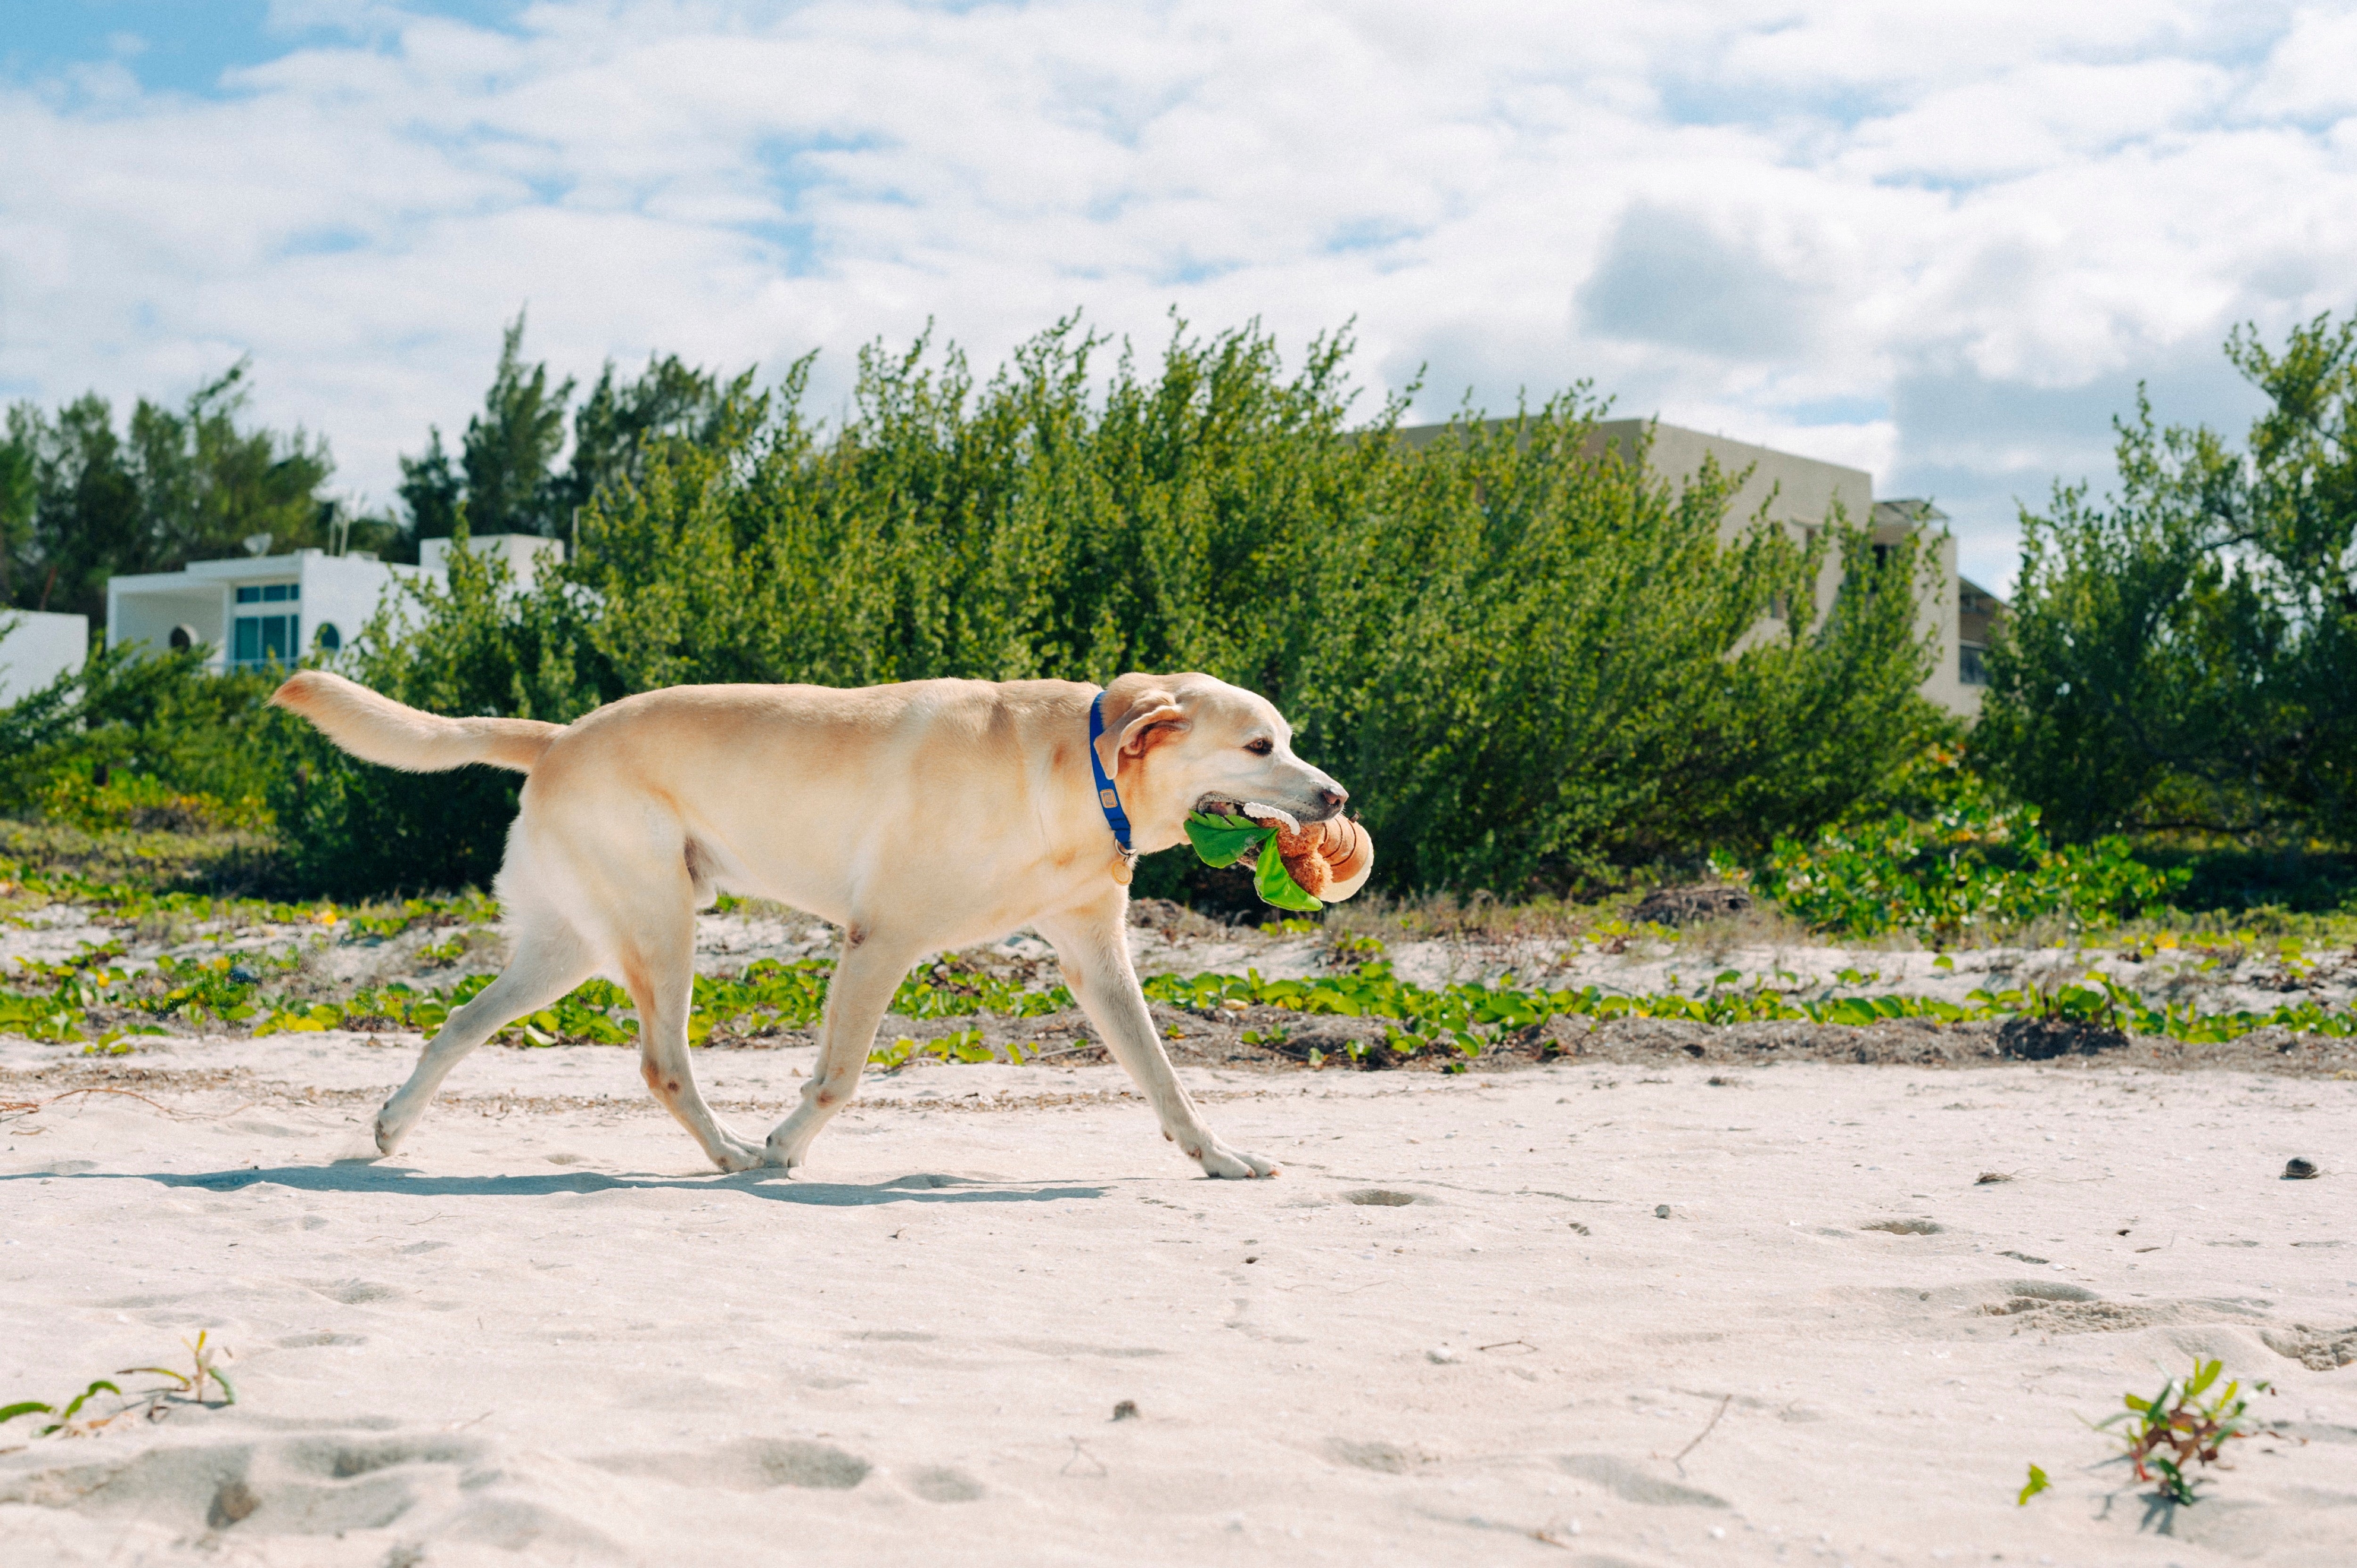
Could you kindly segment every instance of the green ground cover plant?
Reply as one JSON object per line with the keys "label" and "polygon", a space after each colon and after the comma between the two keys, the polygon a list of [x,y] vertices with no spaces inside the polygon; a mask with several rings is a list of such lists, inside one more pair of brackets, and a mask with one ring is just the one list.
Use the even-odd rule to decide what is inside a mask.
{"label": "green ground cover plant", "polygon": [[1779,838],[1752,883],[1811,929],[1866,939],[1902,931],[1932,947],[1947,947],[2053,918],[2073,935],[2162,909],[2190,877],[2189,867],[2158,868],[2138,860],[2126,838],[2112,834],[2078,845],[2057,845],[2040,831],[2038,807],[2000,807],[1976,790],[1923,821],[1895,813],[1880,822],[1857,828],[1827,828],[1809,843]]}
{"label": "green ground cover plant", "polygon": [[365,902],[349,907],[328,899],[290,900],[222,896],[208,892],[158,887],[145,881],[106,880],[0,858],[0,919],[55,903],[80,906],[98,923],[129,928],[162,919],[211,926],[329,926],[342,921],[358,936],[388,938],[419,926],[472,925],[497,921],[499,906],[489,895],[469,891],[455,895]]}
{"label": "green ground cover plant", "polygon": [[2026,1481],[2017,1495],[2017,1506],[2026,1507],[2031,1498],[2050,1489],[2050,1482],[2049,1476],[2041,1467],[2033,1463],[2028,1466]]}
{"label": "green ground cover plant", "polygon": [[91,1400],[102,1392],[121,1395],[120,1386],[108,1380],[93,1380],[81,1391],[59,1405],[39,1401],[22,1401],[0,1407],[0,1424],[23,1417],[39,1414],[52,1415],[54,1420],[35,1429],[38,1435],[46,1436],[72,1429],[81,1410]]}
{"label": "green ground cover plant", "polygon": [[[1150,975],[1142,983],[1149,999],[1200,1011],[1232,1004],[1387,1021],[1386,1047],[1400,1057],[1434,1053],[1470,1060],[1554,1017],[1679,1019],[1712,1025],[1786,1021],[1862,1027],[1901,1017],[1958,1022],[2029,1018],[2080,1023],[2189,1043],[2224,1042],[2266,1026],[2340,1038],[2357,1033],[2357,1013],[2306,999],[2265,1010],[2201,1011],[2193,1003],[2150,1004],[2130,988],[2092,972],[2078,982],[1974,989],[1962,1003],[1892,993],[1861,994],[1879,975],[1846,970],[1835,985],[1803,986],[1795,976],[1721,972],[1694,990],[1631,994],[1588,986],[1547,989],[1501,980],[1427,987],[1398,978],[1388,961],[1376,959],[1312,979],[1266,979],[1255,972]],[[110,1050],[174,1017],[270,1033],[398,1029],[430,1033],[490,981],[474,974],[446,989],[391,983],[326,1002],[273,998],[268,981],[300,961],[295,957],[175,962],[134,974],[112,963],[121,950],[109,944],[57,964],[19,964],[12,988],[0,991],[0,1026],[37,1039]],[[696,976],[689,1026],[691,1042],[812,1029],[823,1016],[831,961],[759,961],[736,976]],[[948,956],[912,972],[897,990],[890,1012],[912,1018],[1035,1017],[1072,1008],[1074,1000],[1062,985],[1033,989]],[[636,1040],[635,1013],[626,991],[595,979],[503,1031],[530,1044],[630,1044]],[[92,1018],[128,1011],[142,1018],[101,1029]],[[974,1039],[979,1057],[945,1046],[957,1059],[985,1059],[992,1053]],[[877,1061],[898,1066],[916,1046],[894,1058],[882,1047]]]}

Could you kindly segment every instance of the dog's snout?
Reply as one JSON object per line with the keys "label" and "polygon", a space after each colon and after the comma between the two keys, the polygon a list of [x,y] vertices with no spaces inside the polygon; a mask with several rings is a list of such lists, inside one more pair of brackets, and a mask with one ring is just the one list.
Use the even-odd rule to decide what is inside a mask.
{"label": "dog's snout", "polygon": [[1338,785],[1329,784],[1319,787],[1315,792],[1315,797],[1321,809],[1329,813],[1339,811],[1348,799],[1348,792]]}

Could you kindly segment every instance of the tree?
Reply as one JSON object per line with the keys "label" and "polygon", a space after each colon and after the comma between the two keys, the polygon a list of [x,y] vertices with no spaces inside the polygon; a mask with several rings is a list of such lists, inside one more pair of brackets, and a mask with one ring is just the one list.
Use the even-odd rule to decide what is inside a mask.
{"label": "tree", "polygon": [[526,317],[522,312],[504,328],[501,351],[481,412],[469,419],[457,459],[447,451],[439,427],[430,427],[425,452],[401,459],[404,480],[399,489],[414,541],[453,534],[463,513],[471,535],[513,532],[568,535],[577,512],[608,487],[635,483],[644,476],[647,451],[672,439],[707,444],[728,438],[723,424],[750,398],[751,369],[729,381],[672,356],[651,357],[642,376],[619,381],[609,360],[587,398],[573,413],[570,458],[561,470],[555,462],[565,446],[565,422],[576,382],[569,378],[553,383],[546,363],[526,364],[522,354]]}
{"label": "tree", "polygon": [[2326,315],[2294,329],[2278,354],[2244,326],[2229,337],[2227,357],[2269,400],[2241,453],[2208,428],[2158,424],[2141,388],[2134,418],[2115,421],[2120,493],[2095,504],[2083,486],[2058,486],[2048,516],[2025,513],[2022,566],[2014,608],[1991,658],[1992,687],[1975,745],[2002,782],[2045,811],[2048,826],[2074,838],[2119,829],[2179,830],[2350,843],[2357,834],[2357,316],[2338,325]]}
{"label": "tree", "polygon": [[524,367],[520,355],[526,317],[522,311],[504,333],[501,353],[482,413],[469,420],[461,454],[470,530],[481,533],[549,533],[550,467],[565,442],[565,415],[575,384],[569,377],[552,389],[545,363]]}
{"label": "tree", "polygon": [[726,425],[753,402],[751,369],[726,383],[714,372],[687,365],[675,356],[650,357],[646,371],[635,381],[616,382],[613,362],[606,361],[595,388],[574,413],[574,442],[566,471],[552,480],[551,521],[568,529],[576,513],[607,488],[640,482],[645,476],[649,454],[658,445],[676,440],[706,446],[736,445],[735,435]]}
{"label": "tree", "polygon": [[16,424],[13,410],[7,430],[10,438],[0,445],[0,607],[16,605],[16,575],[20,562],[27,560],[38,498],[38,475],[31,445],[16,439]]}
{"label": "tree", "polygon": [[462,505],[472,534],[550,532],[551,466],[565,443],[565,415],[575,384],[569,378],[552,387],[546,364],[525,365],[521,358],[526,315],[521,311],[503,331],[502,348],[481,413],[469,418],[455,472],[437,427],[429,427],[429,446],[422,458],[402,458],[404,480],[399,491],[409,510],[412,534],[414,539],[447,537],[455,529]]}
{"label": "tree", "polygon": [[464,480],[452,466],[437,427],[430,427],[427,451],[420,457],[400,456],[399,461],[404,478],[396,491],[406,512],[410,546],[406,553],[414,560],[415,540],[449,537],[456,530],[465,492]]}

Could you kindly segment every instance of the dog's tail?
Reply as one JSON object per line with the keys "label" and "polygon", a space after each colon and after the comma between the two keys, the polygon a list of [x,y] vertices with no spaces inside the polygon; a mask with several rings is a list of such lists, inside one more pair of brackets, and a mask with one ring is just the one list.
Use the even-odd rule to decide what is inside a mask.
{"label": "dog's tail", "polygon": [[361,759],[412,772],[445,771],[474,762],[529,772],[564,726],[541,721],[493,717],[447,718],[410,708],[337,675],[320,671],[304,671],[285,681],[270,702],[304,716],[339,747]]}

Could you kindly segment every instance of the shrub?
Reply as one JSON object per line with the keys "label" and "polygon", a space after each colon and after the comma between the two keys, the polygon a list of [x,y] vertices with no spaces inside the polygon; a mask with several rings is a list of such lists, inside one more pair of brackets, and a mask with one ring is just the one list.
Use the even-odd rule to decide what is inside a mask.
{"label": "shrub", "polygon": [[[274,682],[254,672],[208,673],[201,649],[149,658],[133,650],[99,649],[81,667],[0,711],[0,810],[23,814],[53,806],[79,823],[123,825],[142,806],[134,794],[149,790],[153,807],[167,796],[205,803],[193,813],[221,826],[264,826],[261,805],[278,761],[267,739],[273,729],[260,704]],[[118,777],[145,782],[111,784]]]}
{"label": "shrub", "polygon": [[[1414,450],[1394,434],[1403,403],[1352,429],[1345,338],[1320,340],[1289,377],[1265,334],[1175,335],[1152,375],[1068,321],[1029,342],[982,386],[956,353],[866,351],[845,424],[823,434],[804,418],[805,360],[769,396],[734,381],[698,437],[663,440],[581,512],[578,557],[521,595],[473,563],[371,627],[339,666],[387,694],[433,710],[565,719],[635,691],[687,681],[863,683],[941,676],[1108,680],[1124,669],[1198,669],[1265,693],[1295,720],[1298,749],[1345,779],[1385,846],[1378,874],[1392,887],[1450,885],[1513,893],[1564,884],[1620,861],[1812,832],[1874,789],[1890,757],[1911,755],[1949,726],[1914,691],[1926,665],[1913,619],[1914,553],[1878,560],[1843,519],[1807,547],[1760,519],[1727,542],[1725,510],[1742,476],[1707,472],[1683,485],[1647,473],[1641,456],[1594,450],[1595,403],[1580,391],[1493,426],[1469,413],[1443,438]],[[270,794],[299,876],[337,893],[481,882],[494,867],[518,783],[509,774],[412,779],[361,766],[291,724],[274,742],[290,758]],[[1827,553],[1838,553],[1846,584],[1828,617],[1807,608]],[[1150,894],[1188,873],[1157,865],[1138,884]],[[1778,602],[1803,607],[1786,623],[1761,623]]]}
{"label": "shrub", "polygon": [[2115,422],[2119,494],[2093,500],[2083,486],[2058,486],[2047,516],[2025,513],[2022,567],[2015,602],[1991,656],[1992,683],[1975,742],[1997,779],[2072,838],[2126,829],[2352,846],[2357,815],[2357,317],[2337,324],[2323,316],[2294,330],[2278,355],[2244,328],[2229,339],[2227,356],[2268,400],[2242,452],[2208,428],[2160,425],[2140,390],[2136,416]]}
{"label": "shrub", "polygon": [[210,794],[179,792],[149,775],[113,775],[102,784],[75,770],[55,774],[39,804],[43,817],[91,832],[119,830],[188,832],[258,831],[272,825],[265,805],[257,795],[231,803]]}
{"label": "shrub", "polygon": [[2135,916],[2163,902],[2190,876],[2187,869],[2159,870],[2136,859],[2126,839],[2111,835],[2080,846],[2056,846],[2040,832],[2036,806],[1998,806],[1981,789],[1968,786],[1926,822],[1895,812],[1878,825],[1823,831],[1811,843],[1780,838],[1756,879],[1759,887],[1814,929],[1864,938],[1901,930],[1942,947],[2056,915],[2077,928]]}

